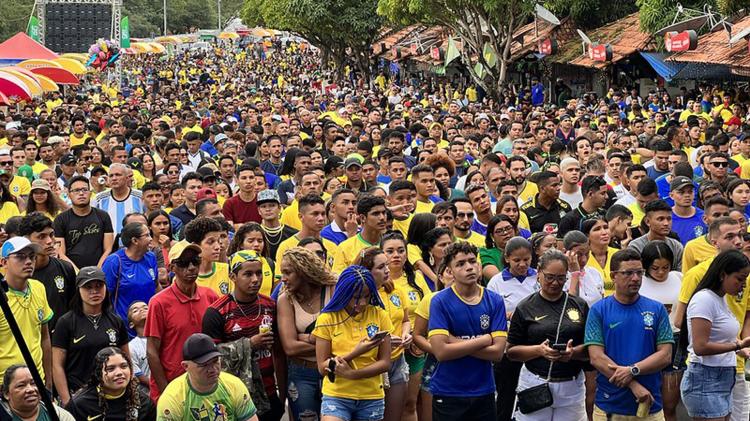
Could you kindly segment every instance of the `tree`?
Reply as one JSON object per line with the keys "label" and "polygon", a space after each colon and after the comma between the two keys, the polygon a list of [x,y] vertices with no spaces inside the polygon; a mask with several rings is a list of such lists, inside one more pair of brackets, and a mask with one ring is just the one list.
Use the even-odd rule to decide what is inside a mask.
{"label": "tree", "polygon": [[[371,46],[377,38],[383,25],[383,19],[376,12],[376,4],[369,0],[246,0],[242,12],[243,22],[249,26],[257,25],[295,33],[306,39],[322,51],[324,58],[330,58],[333,62],[339,78],[343,75],[344,64],[350,64],[363,75],[370,76],[372,64]],[[324,59],[324,64],[329,60]]]}

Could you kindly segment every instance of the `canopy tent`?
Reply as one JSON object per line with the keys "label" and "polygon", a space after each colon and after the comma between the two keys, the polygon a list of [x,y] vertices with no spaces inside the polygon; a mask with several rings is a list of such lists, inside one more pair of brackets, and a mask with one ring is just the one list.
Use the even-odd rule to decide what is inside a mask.
{"label": "canopy tent", "polygon": [[236,39],[240,37],[240,35],[235,32],[223,32],[218,35],[218,38],[223,39]]}
{"label": "canopy tent", "polygon": [[58,84],[67,85],[78,85],[79,81],[76,75],[65,69],[61,67],[39,67],[31,69],[31,71],[36,74],[40,74],[49,78]]}
{"label": "canopy tent", "polygon": [[42,59],[51,60],[59,57],[58,55],[41,44],[35,41],[24,33],[20,32],[2,43],[0,43],[0,66],[5,65],[10,65],[15,64],[27,59]]}
{"label": "canopy tent", "polygon": [[35,77],[32,77],[20,72],[12,70],[7,70],[7,68],[0,68],[0,73],[9,74],[16,77],[24,83],[32,96],[37,97],[43,95],[44,91],[41,85]]}
{"label": "canopy tent", "polygon": [[65,69],[69,71],[75,75],[80,75],[85,74],[87,70],[84,64],[78,61],[71,58],[64,58],[60,57],[52,61],[58,64]]}
{"label": "canopy tent", "polygon": [[0,67],[0,71],[7,72],[13,74],[19,74],[24,75],[32,79],[41,86],[43,92],[48,92],[59,91],[59,86],[55,82],[48,78],[42,75],[36,74],[27,69],[21,67],[15,66]]}
{"label": "canopy tent", "polygon": [[17,66],[29,70],[40,67],[47,67],[62,68],[61,65],[51,60],[41,59],[28,59],[30,60],[25,60],[17,64]]}

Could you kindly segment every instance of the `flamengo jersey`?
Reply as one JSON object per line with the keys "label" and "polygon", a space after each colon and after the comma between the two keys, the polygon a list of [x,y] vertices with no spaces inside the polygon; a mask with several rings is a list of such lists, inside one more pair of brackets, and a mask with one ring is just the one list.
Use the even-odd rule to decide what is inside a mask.
{"label": "flamengo jersey", "polygon": [[[429,328],[429,336],[440,335],[452,335],[459,338],[469,339],[490,333],[493,337],[507,337],[507,329],[506,310],[502,299],[498,294],[482,288],[480,302],[476,304],[468,304],[461,299],[452,287],[434,294],[430,305]],[[431,388],[434,396],[468,397],[477,397],[495,393],[495,384],[491,362],[470,356],[466,356],[455,360],[439,362],[431,381]]]}
{"label": "flamengo jersey", "polygon": [[115,233],[120,233],[123,227],[122,222],[125,216],[130,213],[143,213],[142,194],[139,190],[132,189],[129,196],[124,201],[118,201],[114,199],[110,190],[105,191],[97,194],[94,200],[93,206],[102,210],[108,213],[112,221],[113,227]]}

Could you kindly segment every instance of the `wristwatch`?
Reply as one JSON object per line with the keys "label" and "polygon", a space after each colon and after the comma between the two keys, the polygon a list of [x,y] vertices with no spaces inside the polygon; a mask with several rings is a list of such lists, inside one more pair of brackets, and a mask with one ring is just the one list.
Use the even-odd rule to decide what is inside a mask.
{"label": "wristwatch", "polygon": [[631,374],[634,377],[638,376],[640,373],[640,368],[634,365],[633,366],[629,366]]}

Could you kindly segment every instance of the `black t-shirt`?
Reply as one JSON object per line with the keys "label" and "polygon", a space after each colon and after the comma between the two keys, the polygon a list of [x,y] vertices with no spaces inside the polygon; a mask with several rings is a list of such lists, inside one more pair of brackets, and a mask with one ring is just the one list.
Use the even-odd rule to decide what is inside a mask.
{"label": "black t-shirt", "polygon": [[[65,409],[71,413],[76,420],[117,421],[126,421],[127,405],[130,395],[128,391],[116,398],[105,396],[106,404],[106,413],[103,414],[102,408],[99,402],[99,394],[96,387],[86,387],[73,396]],[[137,418],[140,421],[154,421],[156,418],[156,407],[151,400],[146,392],[138,387],[139,399],[138,415]],[[134,379],[131,381],[138,381]]]}
{"label": "black t-shirt", "polygon": [[264,236],[265,241],[269,251],[269,255],[272,259],[275,258],[280,243],[296,234],[298,231],[295,229],[286,225],[283,225],[282,230],[278,234],[272,235],[265,231],[265,229],[263,230]]}
{"label": "black t-shirt", "polygon": [[90,213],[83,217],[76,215],[71,208],[63,212],[54,219],[54,231],[55,237],[64,238],[65,242],[65,255],[79,268],[87,266],[96,266],[104,252],[103,241],[105,233],[113,233],[113,227],[109,214],[97,208],[92,208]]}
{"label": "black t-shirt", "polygon": [[128,343],[128,335],[124,322],[116,315],[110,311],[101,315],[96,329],[87,316],[78,314],[70,310],[59,319],[54,333],[52,337],[52,346],[64,349],[66,353],[65,370],[70,392],[80,389],[90,378],[93,370],[95,356],[102,349],[109,346],[120,347]]}
{"label": "black t-shirt", "polygon": [[[555,343],[555,338],[564,300],[564,296],[555,302],[546,301],[538,292],[523,299],[518,305],[512,316],[508,336],[508,342],[514,345],[537,345],[548,339],[551,345]],[[569,296],[557,343],[567,343],[568,339],[573,339],[573,346],[583,344],[588,307],[585,301],[579,297]],[[584,365],[583,361],[571,360],[570,362],[554,362],[551,377],[557,378],[577,376]],[[527,369],[538,376],[546,378],[549,368],[550,361],[541,357],[525,362]]]}
{"label": "black t-shirt", "polygon": [[69,304],[76,292],[75,280],[76,274],[72,265],[68,262],[56,258],[50,257],[48,265],[43,268],[34,269],[33,278],[43,283],[45,287],[47,300],[54,314],[48,325],[51,332],[54,331],[57,321],[61,316],[68,312]]}

